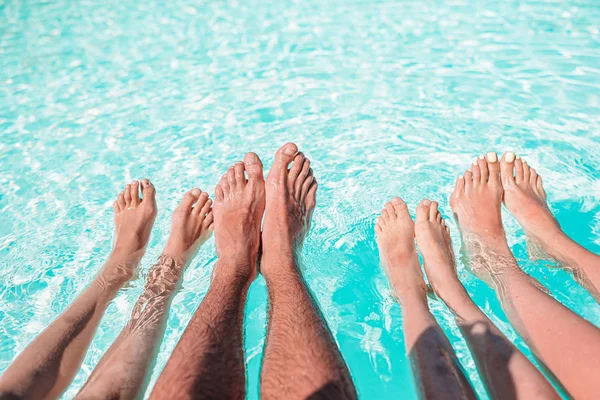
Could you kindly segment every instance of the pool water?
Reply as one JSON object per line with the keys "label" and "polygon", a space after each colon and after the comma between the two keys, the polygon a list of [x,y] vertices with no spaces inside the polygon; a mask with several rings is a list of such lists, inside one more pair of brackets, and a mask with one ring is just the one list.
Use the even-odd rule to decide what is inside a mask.
{"label": "pool water", "polygon": [[[111,203],[126,182],[148,176],[158,188],[159,214],[141,271],[146,272],[160,253],[169,231],[170,214],[185,191],[196,186],[212,192],[221,174],[248,151],[256,151],[269,167],[275,150],[286,141],[295,141],[310,158],[320,185],[313,229],[303,250],[305,275],[341,348],[362,399],[416,398],[403,340],[401,308],[392,300],[380,266],[372,227],[380,209],[394,194],[404,197],[412,211],[424,196],[439,201],[445,217],[451,215],[447,200],[455,180],[478,155],[491,151],[515,150],[543,174],[551,206],[567,233],[593,252],[600,252],[600,9],[596,0],[558,1],[340,1],[128,1],[0,0],[0,371],[84,289],[110,252],[113,229]],[[524,269],[545,284],[560,302],[600,326],[600,307],[566,272],[528,261],[523,231],[510,216],[504,215],[509,242]],[[159,373],[207,289],[215,255],[212,239],[186,272],[183,287],[174,300],[153,381]],[[77,377],[64,398],[72,399],[126,322],[144,283],[144,272],[110,305]],[[256,400],[267,315],[265,283],[260,277],[250,289],[245,320],[248,398]],[[506,319],[493,292],[459,265],[459,276],[478,305],[531,359],[531,354]],[[487,398],[472,359],[450,313],[441,302],[431,298],[430,307],[450,339],[480,397]],[[457,227],[450,222],[455,248],[460,248]]]}

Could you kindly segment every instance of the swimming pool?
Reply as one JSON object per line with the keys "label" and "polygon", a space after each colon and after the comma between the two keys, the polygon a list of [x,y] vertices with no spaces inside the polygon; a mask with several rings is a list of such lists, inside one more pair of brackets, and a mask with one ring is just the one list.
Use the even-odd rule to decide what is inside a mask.
{"label": "swimming pool", "polygon": [[[252,149],[270,165],[276,147],[293,139],[311,159],[320,185],[314,227],[304,248],[305,275],[346,358],[361,398],[415,398],[403,341],[400,307],[389,296],[374,240],[373,224],[384,202],[396,194],[404,197],[412,211],[424,196],[440,201],[444,215],[449,216],[448,198],[455,180],[476,156],[490,151],[516,150],[543,174],[551,206],[567,233],[592,251],[600,252],[600,9],[595,1],[436,1],[186,1],[110,2],[95,0],[5,1],[0,6],[0,371],[83,290],[110,251],[112,235],[112,202],[123,185],[135,178],[150,177],[158,189],[159,214],[142,268],[145,273],[164,247],[170,224],[170,215],[185,190],[197,186],[211,192],[224,170]],[[155,374],[155,380],[208,287],[215,254],[210,240],[186,273],[181,292],[175,298]],[[600,326],[600,308],[565,272],[527,261],[524,234],[512,217],[504,216],[510,243],[524,269],[548,286],[561,302]],[[144,273],[111,304],[73,385],[63,398],[72,398],[131,315],[131,308],[143,289]],[[249,398],[256,399],[267,312],[265,282],[259,278],[252,286],[246,309],[245,340]],[[531,356],[506,319],[492,291],[459,266],[460,277],[474,299],[510,339]],[[433,298],[430,303],[481,397],[487,399],[472,360],[449,311]],[[459,248],[457,225],[451,224],[455,247]]]}

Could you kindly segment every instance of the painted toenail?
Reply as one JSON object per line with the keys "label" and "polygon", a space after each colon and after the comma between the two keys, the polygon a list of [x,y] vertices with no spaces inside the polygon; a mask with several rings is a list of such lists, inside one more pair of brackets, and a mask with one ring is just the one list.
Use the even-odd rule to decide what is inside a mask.
{"label": "painted toenail", "polygon": [[431,203],[431,201],[426,199],[426,200],[423,201],[423,205],[425,206],[429,206]]}
{"label": "painted toenail", "polygon": [[464,176],[459,176],[458,179],[460,180],[464,179]]}
{"label": "painted toenail", "polygon": [[511,152],[509,152],[506,154],[506,158],[505,158],[507,162],[513,162],[515,159],[515,153]]}
{"label": "painted toenail", "polygon": [[196,188],[194,188],[191,193],[195,196],[199,196],[201,193],[200,189]]}
{"label": "painted toenail", "polygon": [[520,159],[522,158],[518,155],[516,155],[515,157],[516,159]]}
{"label": "painted toenail", "polygon": [[484,155],[480,155],[479,158],[479,159],[483,160],[485,158]]}
{"label": "painted toenail", "polygon": [[497,155],[495,152],[488,152],[486,156],[488,161],[491,162],[496,162],[498,160]]}

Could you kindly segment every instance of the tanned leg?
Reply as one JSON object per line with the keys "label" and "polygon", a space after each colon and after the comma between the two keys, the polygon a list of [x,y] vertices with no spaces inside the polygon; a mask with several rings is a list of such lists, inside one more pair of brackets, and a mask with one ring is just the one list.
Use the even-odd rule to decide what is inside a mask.
{"label": "tanned leg", "polygon": [[575,242],[565,234],[550,211],[546,202],[546,193],[543,187],[542,177],[524,161],[511,152],[507,152],[503,157],[501,163],[501,170],[502,184],[504,188],[504,202],[507,208],[514,216],[524,229],[528,236],[528,246],[532,258],[536,258],[545,253],[562,264],[567,269],[571,271],[578,282],[589,291],[596,301],[600,302],[600,256],[592,253]]}
{"label": "tanned leg", "polygon": [[216,200],[213,207],[215,236],[218,259],[209,290],[187,327],[159,379],[151,395],[150,399],[245,399],[245,373],[242,334],[244,304],[249,286],[256,276],[260,236],[260,226],[265,206],[265,188],[261,162],[256,154],[248,152],[243,161],[228,170],[216,188]]}
{"label": "tanned leg", "polygon": [[139,198],[139,182],[135,181],[126,187],[114,203],[116,240],[111,254],[99,274],[71,305],[22,352],[0,378],[0,398],[41,399],[57,399],[69,385],[78,371],[100,321],[109,303],[116,295],[119,289],[131,278],[145,251],[156,214],[155,191],[151,183],[145,179],[142,183],[143,198]]}
{"label": "tanned leg", "polygon": [[382,266],[387,276],[393,293],[401,305],[406,348],[411,364],[415,384],[419,397],[425,399],[476,399],[476,395],[464,373],[451,345],[429,310],[426,295],[426,287],[421,270],[415,245],[415,227],[404,201],[395,196],[383,209],[375,228]]}
{"label": "tanned leg", "polygon": [[133,399],[143,395],[151,371],[151,367],[163,336],[170,303],[178,287],[185,268],[194,258],[199,248],[211,235],[213,218],[211,207],[212,203],[208,194],[196,188],[186,194],[173,215],[171,233],[165,249],[158,261],[151,269],[145,289],[134,307],[131,319],[119,336],[103,357],[76,398],[79,399]]}
{"label": "tanned leg", "polygon": [[[263,248],[261,271],[266,280],[269,294],[270,310],[268,332],[261,374],[261,399],[300,399],[313,398],[350,399],[357,397],[348,369],[315,301],[309,292],[296,262],[296,254],[309,230],[312,213],[316,204],[317,184],[312,174],[309,160],[299,153],[296,145],[288,143],[277,152],[274,163],[268,175],[266,189],[267,196],[263,235]],[[287,168],[293,160],[291,170]]]}
{"label": "tanned leg", "polygon": [[[438,203],[425,200],[417,207],[415,231],[418,246],[423,257],[425,269],[430,283],[436,293],[452,311],[455,315],[457,324],[466,340],[491,399],[561,399],[543,375],[497,328],[473,302],[457,277],[455,260],[450,235],[450,231],[438,210]],[[488,178],[487,164],[481,159],[477,161],[481,166],[481,181],[487,183]]]}
{"label": "tanned leg", "polygon": [[472,272],[495,289],[509,320],[534,353],[559,380],[568,392],[576,399],[594,399],[600,391],[600,382],[597,378],[600,367],[600,330],[574,313],[551,297],[539,283],[519,269],[516,261],[507,243],[501,219],[501,208],[503,189],[499,176],[501,168],[495,153],[490,153],[487,157],[488,182],[481,181],[481,168],[476,164],[458,180],[450,201],[451,206],[461,229],[464,248],[468,256]]}

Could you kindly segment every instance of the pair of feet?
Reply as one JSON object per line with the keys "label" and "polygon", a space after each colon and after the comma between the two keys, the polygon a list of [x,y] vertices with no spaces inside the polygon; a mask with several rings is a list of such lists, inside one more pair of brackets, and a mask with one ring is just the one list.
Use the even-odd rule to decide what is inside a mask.
{"label": "pair of feet", "polygon": [[[508,248],[501,220],[502,201],[523,227],[530,238],[548,251],[556,237],[564,234],[546,204],[546,194],[543,188],[541,176],[512,152],[507,152],[500,161],[495,153],[490,153],[477,159],[466,173],[458,179],[450,200],[450,204],[461,230],[466,250],[473,257],[478,250],[501,252]],[[456,275],[454,255],[449,230],[439,212],[437,203],[424,199],[416,209],[416,224],[411,218],[406,205],[401,199],[395,198],[385,206],[377,222],[375,230],[383,264],[394,292],[401,302],[413,294],[424,295],[426,290],[418,260],[415,244],[415,238],[423,257],[425,270],[434,291],[447,302],[464,294],[464,290]],[[474,263],[473,273],[490,283],[492,275],[510,272],[494,270],[494,263]]]}
{"label": "pair of feet", "polygon": [[[163,254],[175,259],[178,265],[185,265],[193,258],[201,244],[209,238],[214,228],[218,258],[235,261],[224,265],[234,265],[237,271],[226,271],[246,275],[250,280],[256,276],[259,251],[262,240],[263,256],[273,254],[293,256],[294,251],[300,246],[309,228],[311,218],[316,202],[317,183],[310,167],[310,160],[303,155],[294,143],[288,143],[277,151],[274,163],[265,182],[262,163],[255,153],[247,153],[242,162],[238,162],[224,174],[215,190],[216,198],[214,204],[207,193],[196,188],[186,193],[173,215],[171,232]],[[114,203],[116,236],[113,255],[139,259],[145,250],[157,211],[154,186],[149,180],[145,179],[140,182],[135,181],[127,185]],[[120,263],[115,271],[104,271],[113,281],[115,277],[126,280],[135,272],[127,267],[136,263]],[[262,273],[269,273],[267,264],[263,265]],[[253,262],[235,262],[236,260]],[[264,214],[264,224],[261,229]]]}

